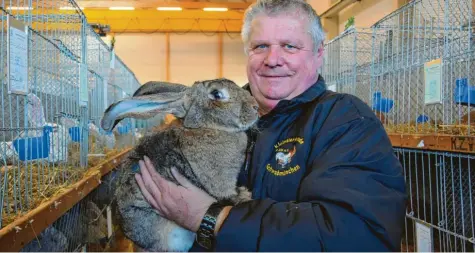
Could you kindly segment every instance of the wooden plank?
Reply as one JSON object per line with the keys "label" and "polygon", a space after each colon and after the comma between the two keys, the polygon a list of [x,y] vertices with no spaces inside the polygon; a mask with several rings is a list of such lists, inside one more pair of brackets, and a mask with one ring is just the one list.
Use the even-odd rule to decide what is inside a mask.
{"label": "wooden plank", "polygon": [[95,167],[90,168],[83,179],[72,185],[64,192],[37,207],[26,214],[0,230],[0,251],[17,252],[49,226],[99,185],[101,177],[109,172],[119,164],[119,161],[127,155],[130,149],[126,149]]}
{"label": "wooden plank", "polygon": [[409,134],[394,134],[388,133],[389,137],[393,146],[395,147],[428,150],[440,151],[455,152],[471,154],[475,154],[475,136],[466,136],[444,135],[431,135]]}

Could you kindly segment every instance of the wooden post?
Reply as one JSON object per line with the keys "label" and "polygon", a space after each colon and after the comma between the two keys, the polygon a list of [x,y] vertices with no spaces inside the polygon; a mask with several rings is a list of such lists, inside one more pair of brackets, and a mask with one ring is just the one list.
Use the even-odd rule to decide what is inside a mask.
{"label": "wooden post", "polygon": [[393,6],[394,10],[396,10],[404,5],[408,2],[410,1],[406,0],[393,0]]}
{"label": "wooden post", "polygon": [[330,40],[339,35],[339,20],[338,16],[332,16],[334,17],[327,18],[323,18],[322,21],[322,25],[327,34],[327,40]]}
{"label": "wooden post", "polygon": [[218,33],[218,78],[222,78],[223,76],[223,33]]}
{"label": "wooden post", "polygon": [[170,62],[170,34],[171,33],[167,32],[165,38],[166,36],[166,50],[165,48],[166,53],[165,57],[166,57],[165,61],[166,77],[166,81],[170,82]]}

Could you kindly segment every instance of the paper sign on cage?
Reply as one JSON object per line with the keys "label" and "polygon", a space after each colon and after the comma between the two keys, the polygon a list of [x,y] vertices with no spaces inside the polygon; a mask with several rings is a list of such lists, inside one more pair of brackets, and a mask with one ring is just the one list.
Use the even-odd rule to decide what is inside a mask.
{"label": "paper sign on cage", "polygon": [[328,90],[332,91],[337,92],[336,85],[337,84],[333,84],[333,85],[328,86]]}
{"label": "paper sign on cage", "polygon": [[80,81],[79,83],[80,87],[79,92],[79,102],[80,106],[85,107],[87,107],[89,98],[88,80],[87,75],[88,77],[88,72],[86,64],[80,63],[79,64]]}
{"label": "paper sign on cage", "polygon": [[7,43],[8,43],[7,50],[7,55],[8,69],[7,73],[8,77],[8,94],[13,94],[28,95],[28,27],[22,22],[15,19],[9,15],[7,20],[8,24]]}
{"label": "paper sign on cage", "polygon": [[104,99],[103,97],[104,101],[104,108],[107,108],[109,104],[108,103],[108,82],[106,78],[104,78],[103,81],[103,91]]}
{"label": "paper sign on cage", "polygon": [[433,104],[442,104],[442,92],[441,88],[442,78],[442,65],[441,59],[437,59],[432,61],[425,63],[424,68],[424,78],[425,82],[424,93],[424,100],[426,105]]}
{"label": "paper sign on cage", "polygon": [[434,248],[433,245],[432,232],[432,228],[421,223],[416,221],[415,223],[416,225],[416,242],[417,252],[433,252]]}

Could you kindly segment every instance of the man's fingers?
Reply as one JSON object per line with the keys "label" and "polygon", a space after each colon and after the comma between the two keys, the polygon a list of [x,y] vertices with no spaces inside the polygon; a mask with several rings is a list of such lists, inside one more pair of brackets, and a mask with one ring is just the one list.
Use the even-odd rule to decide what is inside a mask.
{"label": "man's fingers", "polygon": [[158,173],[155,169],[150,159],[146,156],[144,156],[144,160],[147,171],[150,176],[150,177],[160,189],[163,189],[169,185],[166,185],[172,183],[168,181],[162,177]]}
{"label": "man's fingers", "polygon": [[172,174],[176,180],[177,180],[179,184],[188,189],[196,188],[189,180],[179,173],[175,167],[172,167],[171,170]]}
{"label": "man's fingers", "polygon": [[160,192],[159,185],[156,184],[152,179],[150,174],[146,167],[146,166],[143,161],[139,161],[139,164],[142,177],[142,181],[144,184],[144,186],[152,196],[161,197]]}
{"label": "man's fingers", "polygon": [[148,191],[146,188],[142,178],[140,174],[135,174],[135,177],[139,187],[146,200],[156,209],[161,213],[161,211],[156,201]]}

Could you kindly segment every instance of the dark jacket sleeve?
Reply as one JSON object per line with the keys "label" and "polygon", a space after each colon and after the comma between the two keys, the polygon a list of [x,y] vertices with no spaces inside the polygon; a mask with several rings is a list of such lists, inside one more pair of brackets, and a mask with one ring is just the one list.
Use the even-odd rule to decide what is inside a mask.
{"label": "dark jacket sleeve", "polygon": [[330,129],[325,129],[327,135],[333,135],[332,141],[312,162],[301,182],[297,202],[277,202],[270,199],[255,200],[233,207],[217,236],[216,251],[375,251],[399,251],[405,212],[405,184],[401,165],[394,153],[388,137],[380,122],[376,118],[360,117]]}

